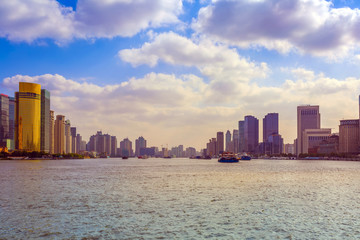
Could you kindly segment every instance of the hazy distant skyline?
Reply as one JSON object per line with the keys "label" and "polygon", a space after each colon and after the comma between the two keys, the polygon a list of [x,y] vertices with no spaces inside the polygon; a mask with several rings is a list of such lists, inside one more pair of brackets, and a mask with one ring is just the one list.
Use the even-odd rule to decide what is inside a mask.
{"label": "hazy distant skyline", "polygon": [[279,112],[279,133],[284,137],[284,143],[292,143],[296,136],[296,106],[305,104],[320,105],[321,126],[338,133],[339,119],[358,119],[358,96],[360,92],[360,13],[358,1],[292,0],[195,1],[189,0],[157,0],[149,1],[103,0],[54,1],[16,0],[0,2],[0,92],[13,96],[20,80],[38,83],[51,92],[51,109],[69,119],[86,141],[99,130],[117,136],[119,140],[127,137],[133,142],[141,135],[148,141],[148,146],[176,146],[182,144],[187,147],[205,148],[209,138],[216,137],[216,132],[237,129],[238,121],[243,120],[245,115],[252,115],[260,120],[259,132],[262,132],[262,120],[267,113]]}

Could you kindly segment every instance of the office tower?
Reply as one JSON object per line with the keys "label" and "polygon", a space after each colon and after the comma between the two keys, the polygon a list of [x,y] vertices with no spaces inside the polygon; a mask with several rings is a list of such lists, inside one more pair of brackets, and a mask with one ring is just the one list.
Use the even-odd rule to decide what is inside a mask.
{"label": "office tower", "polygon": [[111,136],[111,157],[115,157],[117,154],[117,140],[116,136]]}
{"label": "office tower", "polygon": [[33,151],[40,151],[40,147],[41,139],[40,135],[41,133],[41,87],[39,84],[23,82],[19,82],[19,92],[15,93],[16,110],[15,117],[15,148],[20,150]]}
{"label": "office tower", "polygon": [[56,118],[55,122],[54,137],[54,153],[58,153],[61,154],[65,153],[65,116],[61,115],[57,115]]}
{"label": "office tower", "polygon": [[318,150],[322,141],[327,140],[331,137],[331,129],[329,128],[325,128],[323,129],[305,129],[303,132],[303,140],[302,138],[303,146],[303,152],[301,153],[314,153],[314,154],[318,153]]}
{"label": "office tower", "polygon": [[76,147],[77,152],[75,153],[81,153],[79,152],[84,151],[86,150],[86,146],[84,149],[82,146],[82,140],[83,142],[82,137],[80,134],[77,134],[76,137],[76,143],[77,149]]}
{"label": "office tower", "polygon": [[[123,156],[128,157],[133,155],[132,148],[132,142],[127,138],[124,139],[124,140],[120,142],[120,152],[121,156]],[[166,151],[167,153],[167,150]]]}
{"label": "office tower", "polygon": [[9,130],[10,148],[8,149],[12,150],[15,150],[15,98],[13,97],[9,97]]}
{"label": "office tower", "polygon": [[285,144],[284,149],[284,153],[287,154],[295,154],[295,151],[294,144]]}
{"label": "office tower", "polygon": [[192,147],[188,147],[187,149],[186,147],[185,153],[185,157],[195,157],[197,155],[196,150],[196,149]]}
{"label": "office tower", "polygon": [[231,151],[230,148],[231,148],[230,144],[231,146],[231,134],[229,130],[227,130],[225,137],[225,144],[226,148],[225,146],[225,151]]}
{"label": "office tower", "polygon": [[76,138],[77,133],[76,128],[77,127],[72,127],[70,128],[71,142],[71,147],[72,153],[76,153],[78,152],[77,149],[78,145],[75,143],[77,143]]}
{"label": "office tower", "polygon": [[1,94],[0,97],[0,147],[8,147],[7,144],[8,139],[10,139],[10,135],[9,116],[9,98],[7,95],[3,94]]}
{"label": "office tower", "polygon": [[217,143],[216,142],[216,138],[213,138],[209,140],[209,143],[207,143],[207,156],[214,157],[212,156],[216,155],[217,150],[216,147]]}
{"label": "office tower", "polygon": [[140,149],[142,148],[146,148],[146,141],[141,135],[139,138],[135,140],[135,154],[136,156],[140,156]]}
{"label": "office tower", "polygon": [[217,132],[216,145],[216,154],[218,155],[224,152],[224,133],[222,132]]}
{"label": "office tower", "polygon": [[238,129],[234,129],[233,132],[233,149],[234,153],[238,153],[240,152],[239,149],[239,131]]}
{"label": "office tower", "polygon": [[355,154],[359,152],[359,144],[358,146],[359,140],[359,121],[358,119],[354,119],[352,120],[340,120],[339,131],[339,152],[344,153],[351,153]]}
{"label": "office tower", "polygon": [[105,134],[104,136],[105,144],[105,152],[107,156],[111,156],[112,155],[111,140],[112,140],[110,135],[109,134]]}
{"label": "office tower", "polygon": [[305,151],[303,141],[303,133],[305,129],[320,129],[320,119],[319,106],[313,106],[308,105],[304,106],[298,106],[297,109],[297,139],[296,154],[298,155],[301,153],[305,153]]}
{"label": "office tower", "polygon": [[54,148],[55,129],[55,124],[54,111],[50,110],[50,115],[49,132],[49,141],[50,153],[55,153]]}
{"label": "office tower", "polygon": [[45,89],[41,89],[41,143],[40,150],[46,152],[50,152],[50,119],[51,121],[50,114],[50,92]]}
{"label": "office tower", "polygon": [[274,134],[278,134],[279,132],[279,126],[278,113],[268,113],[263,119],[263,142],[267,142],[268,137]]}
{"label": "office tower", "polygon": [[238,137],[239,135],[239,145],[238,152],[244,152],[246,151],[245,142],[245,131],[244,133],[245,120],[244,122],[243,120],[238,122],[239,132]]}
{"label": "office tower", "polygon": [[70,120],[66,120],[65,123],[65,153],[68,154],[72,152],[71,145],[71,133],[70,128],[71,130],[71,125]]}
{"label": "office tower", "polygon": [[245,116],[244,123],[244,129],[245,147],[245,151],[251,153],[255,153],[256,149],[258,146],[259,142],[258,137],[259,137],[258,124],[258,119],[253,116],[247,115],[249,116]]}

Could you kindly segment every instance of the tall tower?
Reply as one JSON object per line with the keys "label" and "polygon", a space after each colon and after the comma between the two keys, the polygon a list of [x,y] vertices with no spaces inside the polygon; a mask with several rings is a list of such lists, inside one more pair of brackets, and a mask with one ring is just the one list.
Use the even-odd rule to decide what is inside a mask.
{"label": "tall tower", "polygon": [[319,106],[317,105],[313,106],[307,105],[305,106],[298,106],[297,109],[297,139],[296,154],[298,155],[301,153],[305,153],[304,147],[303,138],[304,130],[307,129],[320,129],[320,119]]}
{"label": "tall tower", "polygon": [[9,114],[9,98],[7,95],[3,94],[1,94],[0,97],[0,147],[4,147],[7,145],[5,141],[10,138]]}
{"label": "tall tower", "polygon": [[65,123],[65,153],[67,154],[72,153],[72,149],[71,132],[71,125],[70,120],[66,120]]}
{"label": "tall tower", "polygon": [[238,129],[239,143],[238,152],[242,152],[246,151],[245,146],[245,134],[244,136],[245,132],[244,133],[245,120],[244,122],[243,120],[238,122],[238,126],[239,130]]}
{"label": "tall tower", "polygon": [[224,152],[224,133],[222,132],[217,132],[216,145],[216,151],[217,155],[222,154],[220,153]]}
{"label": "tall tower", "polygon": [[274,134],[278,134],[279,132],[279,126],[278,113],[268,113],[263,119],[263,141],[264,143],[267,142],[269,136],[273,135]]}
{"label": "tall tower", "polygon": [[15,133],[16,149],[30,151],[40,151],[41,137],[40,138],[41,130],[41,85],[33,83],[19,82],[19,92],[15,92],[16,104],[16,114]]}
{"label": "tall tower", "polygon": [[49,132],[49,143],[50,153],[54,153],[54,137],[55,135],[54,130],[55,126],[54,111],[50,110],[50,115]]}
{"label": "tall tower", "polygon": [[15,98],[13,97],[9,97],[9,131],[10,145],[10,149],[13,150],[15,149],[15,107],[16,103],[15,102]]}
{"label": "tall tower", "polygon": [[54,141],[54,153],[58,153],[63,154],[65,151],[64,144],[65,146],[65,116],[61,115],[57,115],[56,118],[55,122]]}
{"label": "tall tower", "polygon": [[50,152],[50,119],[51,121],[50,114],[50,92],[45,89],[41,89],[41,147],[41,151],[48,152]]}
{"label": "tall tower", "polygon": [[246,152],[255,153],[257,147],[258,147],[259,142],[258,119],[253,116],[245,116],[244,125],[244,126],[245,148]]}
{"label": "tall tower", "polygon": [[72,153],[77,153],[78,151],[77,149],[78,147],[76,139],[77,131],[76,127],[72,127],[70,128],[71,138],[71,145]]}
{"label": "tall tower", "polygon": [[140,149],[142,148],[146,148],[146,141],[141,135],[139,138],[135,140],[135,154],[136,156],[140,156],[141,155],[140,153]]}
{"label": "tall tower", "polygon": [[226,148],[225,149],[226,151],[230,151],[229,148],[230,148],[231,140],[231,134],[229,130],[227,130],[225,137],[225,144]]}

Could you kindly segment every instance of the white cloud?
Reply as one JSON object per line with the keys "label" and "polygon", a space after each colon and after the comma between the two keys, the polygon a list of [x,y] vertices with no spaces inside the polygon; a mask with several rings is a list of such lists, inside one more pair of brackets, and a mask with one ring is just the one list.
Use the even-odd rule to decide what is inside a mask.
{"label": "white cloud", "polygon": [[75,38],[110,38],[118,36],[132,36],[144,29],[151,27],[159,27],[169,24],[179,23],[178,15],[182,13],[182,0],[155,0],[151,1],[135,0],[131,1],[121,0],[106,0],[102,1],[92,0],[78,0],[76,11],[71,8],[63,7],[55,0],[13,0],[9,1],[3,1],[0,5],[0,37],[5,37],[12,41],[20,41],[33,42],[34,40],[48,38],[53,39],[60,44]]}
{"label": "white cloud", "polygon": [[359,29],[360,25],[360,13],[359,9],[342,8],[333,8],[331,1],[319,0],[295,0],[291,1],[285,0],[251,1],[246,0],[238,1],[232,1],[218,0],[203,8],[199,12],[198,19],[194,20],[193,27],[198,31],[220,41],[246,48],[251,47],[262,46],[269,49],[275,49],[284,53],[293,50],[312,54],[318,56],[325,56],[331,58],[338,58],[343,57],[354,49],[359,47],[358,42],[360,39]]}

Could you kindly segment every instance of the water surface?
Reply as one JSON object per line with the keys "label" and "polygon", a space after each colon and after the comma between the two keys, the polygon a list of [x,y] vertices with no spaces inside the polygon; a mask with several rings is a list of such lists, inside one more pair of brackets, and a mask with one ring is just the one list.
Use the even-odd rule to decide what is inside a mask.
{"label": "water surface", "polygon": [[360,224],[358,218],[360,214],[360,162],[264,160],[254,160],[231,164],[219,163],[215,160],[173,159],[91,159],[84,160],[36,161],[0,161],[0,239],[27,239],[31,238],[58,239],[104,238],[111,239],[360,239]]}

